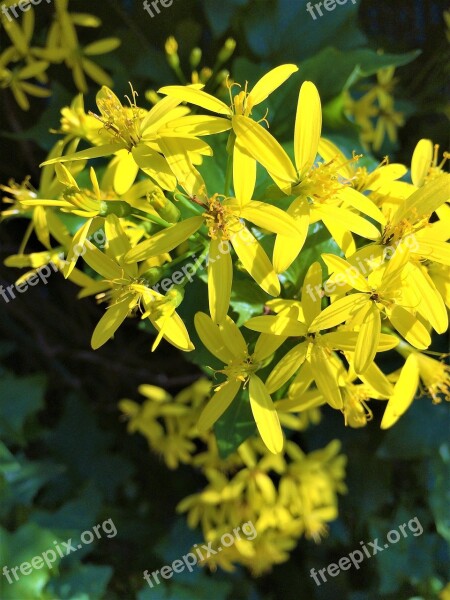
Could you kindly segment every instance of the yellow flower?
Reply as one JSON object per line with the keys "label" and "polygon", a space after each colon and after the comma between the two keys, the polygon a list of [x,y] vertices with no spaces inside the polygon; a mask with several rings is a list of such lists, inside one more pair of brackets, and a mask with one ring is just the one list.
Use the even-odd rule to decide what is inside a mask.
{"label": "yellow flower", "polygon": [[[286,64],[274,68],[262,77],[248,93],[247,86],[233,97],[231,91],[232,85],[229,86],[230,100],[230,106],[202,90],[204,86],[200,84],[185,86],[165,86],[158,91],[180,101],[184,101],[229,118],[228,129],[232,128],[238,139],[233,138],[233,178],[235,194],[244,203],[251,199],[256,181],[256,159],[249,154],[245,139],[241,139],[239,134],[240,128],[238,119],[242,119],[244,123],[252,122],[258,129],[263,129],[250,118],[254,107],[266,100],[268,96],[288,79],[298,68],[292,64]],[[195,116],[191,120],[205,126],[205,120],[211,134],[216,132],[215,124],[218,118]]]}
{"label": "yellow flower", "polygon": [[297,222],[298,236],[294,243],[288,238],[278,235],[275,245],[273,261],[276,272],[282,272],[287,269],[302,249],[308,230],[309,224],[321,220],[330,232],[338,245],[347,253],[356,249],[350,231],[369,239],[375,239],[380,236],[377,228],[371,223],[347,208],[348,206],[368,215],[380,223],[384,223],[385,219],[377,207],[368,199],[357,191],[341,181],[339,175],[343,165],[335,164],[334,159],[314,167],[321,133],[322,117],[320,98],[314,83],[308,81],[302,84],[299,95],[294,135],[294,148],[295,166],[291,161],[284,149],[269,132],[256,123],[241,116],[234,117],[236,134],[250,155],[263,165],[277,185],[285,194],[297,196],[286,212]]}
{"label": "yellow flower", "polygon": [[[414,355],[415,359],[415,364],[417,368],[419,376],[424,388],[424,392],[431,396],[434,403],[441,403],[440,395],[443,395],[446,401],[450,401],[450,367],[443,362],[426,355],[425,353],[419,352],[402,340],[400,340],[396,349],[406,360],[410,355]],[[442,355],[442,359],[446,359],[448,355]]]}
{"label": "yellow flower", "polygon": [[256,374],[273,351],[273,345],[268,342],[265,336],[259,337],[254,350],[251,354],[241,332],[232,320],[228,317],[218,326],[205,314],[200,312],[195,315],[195,325],[198,335],[205,346],[212,354],[225,363],[224,369],[220,371],[226,376],[226,382],[217,387],[214,395],[200,416],[198,423],[198,431],[204,431],[208,429],[215,423],[231,404],[241,388],[248,385],[250,404],[257,427],[262,439],[269,450],[275,454],[281,452],[283,445],[283,435],[278,416],[269,393],[261,380]]}
{"label": "yellow flower", "polygon": [[87,27],[99,27],[101,23],[100,19],[92,15],[67,12],[68,0],[54,0],[56,11],[56,18],[49,30],[45,54],[51,61],[58,62],[64,60],[66,64],[72,71],[75,84],[81,92],[87,93],[88,89],[85,73],[100,85],[112,86],[112,80],[108,74],[88,57],[104,54],[115,50],[121,43],[120,39],[114,37],[98,40],[84,47],[80,45],[76,31],[75,25]]}
{"label": "yellow flower", "polygon": [[7,67],[11,59],[11,52],[15,54],[15,49],[12,47],[3,52],[0,56],[0,88],[10,88],[19,106],[25,111],[29,110],[30,104],[26,94],[42,98],[51,96],[50,90],[32,83],[26,80],[37,78],[45,72],[49,63],[42,61],[36,61],[22,67],[11,69]]}
{"label": "yellow flower", "polygon": [[411,176],[413,184],[418,187],[422,187],[427,182],[440,176],[445,173],[443,169],[446,162],[450,157],[449,152],[444,152],[442,161],[438,165],[439,145],[437,144],[433,147],[432,141],[427,139],[420,139],[414,150],[411,163]]}
{"label": "yellow flower", "polygon": [[[119,194],[125,193],[133,183],[140,169],[166,190],[175,190],[178,178],[193,195],[200,186],[200,176],[193,165],[201,162],[202,156],[212,154],[210,147],[193,133],[196,129],[190,120],[186,121],[181,118],[188,110],[177,106],[181,101],[168,98],[163,99],[148,112],[136,105],[137,94],[132,88],[132,99],[128,99],[130,105],[124,107],[113,91],[104,85],[95,97],[100,115],[94,115],[103,125],[107,134],[106,143],[43,163],[66,162],[77,160],[86,160],[115,154],[114,165],[114,189]],[[203,130],[198,128],[199,135],[203,135]]]}
{"label": "yellow flower", "polygon": [[294,237],[297,232],[295,225],[289,217],[281,210],[268,204],[250,200],[245,205],[235,198],[222,198],[217,193],[209,198],[205,194],[195,199],[205,210],[202,216],[195,216],[182,221],[158,233],[134,248],[126,255],[125,260],[129,262],[140,261],[172,250],[187,239],[205,224],[208,229],[209,239],[208,286],[209,305],[212,318],[217,324],[223,321],[228,311],[232,286],[233,266],[230,251],[232,246],[244,267],[265,292],[276,297],[280,292],[280,284],[269,258],[255,237],[241,220],[249,220],[258,226],[271,232],[281,233]]}
{"label": "yellow flower", "polygon": [[[279,313],[275,316],[252,317],[244,326],[258,332],[286,337],[302,337],[306,339],[294,346],[273,369],[266,381],[266,386],[270,393],[280,388],[298,371],[297,375],[292,384],[294,388],[299,385],[304,375],[302,365],[306,361],[311,376],[309,382],[315,381],[318,388],[324,398],[333,408],[341,410],[343,406],[342,394],[339,385],[339,374],[330,362],[333,350],[353,352],[360,347],[359,336],[356,332],[334,332],[322,334],[318,331],[334,326],[327,318],[326,309],[321,312],[321,295],[314,291],[322,284],[322,270],[319,263],[313,263],[308,271],[303,284],[301,302],[277,300],[267,304]],[[370,350],[381,351],[390,349],[398,343],[393,336],[379,333],[380,326],[377,334],[369,346]],[[340,323],[339,318],[335,318],[336,324]]]}
{"label": "yellow flower", "polygon": [[[417,348],[425,350],[431,343],[431,338],[426,328],[410,307],[411,295],[406,293],[420,275],[412,264],[407,264],[409,259],[409,249],[399,245],[389,263],[374,270],[366,277],[345,260],[330,254],[322,255],[330,271],[340,276],[342,280],[358,292],[337,299],[319,314],[311,325],[311,331],[317,331],[337,326],[345,321],[353,326],[359,327],[358,341],[355,349],[354,366],[357,374],[364,373],[374,359],[381,330],[381,319],[380,312],[384,312],[401,335]],[[426,305],[421,303],[416,308],[423,318],[427,319],[441,330],[445,330],[446,315],[444,303],[435,289],[434,295],[427,298]],[[419,283],[427,283],[429,288],[429,283],[424,277]]]}
{"label": "yellow flower", "polygon": [[109,243],[108,248],[114,259],[101,252],[90,242],[86,240],[83,258],[92,269],[105,279],[80,294],[81,297],[97,292],[97,299],[109,301],[109,306],[93,332],[91,344],[95,350],[111,338],[126,318],[140,309],[143,313],[142,318],[148,318],[159,333],[151,349],[154,351],[163,337],[177,348],[187,352],[194,349],[185,326],[176,311],[183,298],[183,290],[174,286],[164,297],[149,286],[145,278],[139,275],[136,264],[127,265],[123,263],[123,256],[130,248],[130,243],[116,215],[108,215],[105,221],[105,233]]}

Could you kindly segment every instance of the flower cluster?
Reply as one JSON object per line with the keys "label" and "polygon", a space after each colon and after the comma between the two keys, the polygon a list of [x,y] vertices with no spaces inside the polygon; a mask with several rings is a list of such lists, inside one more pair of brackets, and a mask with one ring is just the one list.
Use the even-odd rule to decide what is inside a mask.
{"label": "flower cluster", "polygon": [[11,0],[5,0],[1,2],[0,24],[5,31],[11,44],[0,55],[0,88],[10,88],[19,106],[24,110],[28,110],[31,106],[27,95],[42,98],[52,95],[48,85],[49,80],[47,70],[51,64],[59,64],[63,62],[72,72],[74,82],[79,91],[84,93],[88,91],[86,75],[98,84],[112,86],[112,79],[91,57],[111,52],[120,45],[120,39],[113,37],[98,40],[83,47],[78,38],[76,27],[97,28],[102,24],[99,18],[87,13],[73,13],[68,11],[69,0],[54,0],[55,19],[47,32],[45,47],[33,45],[36,12],[32,5],[28,5],[21,19],[12,19],[7,9],[16,3]]}
{"label": "flower cluster", "polygon": [[[181,463],[190,465],[200,470],[207,482],[204,489],[181,500],[177,508],[178,513],[187,513],[187,524],[192,528],[201,527],[204,538],[214,550],[218,548],[221,536],[243,521],[252,521],[258,535],[252,539],[237,539],[233,545],[212,554],[202,562],[211,569],[219,567],[231,571],[237,563],[247,566],[256,576],[266,572],[274,565],[287,560],[299,537],[304,536],[317,542],[327,533],[327,524],[338,516],[338,493],[345,493],[344,475],[346,458],[339,454],[340,444],[335,440],[322,449],[305,454],[294,441],[288,441],[283,452],[275,455],[255,436],[248,439],[226,458],[221,458],[214,435],[209,432],[199,433],[196,425],[199,413],[204,408],[211,389],[211,382],[202,378],[172,398],[164,389],[149,385],[140,386],[139,391],[146,399],[142,405],[130,400],[122,400],[118,405],[128,420],[128,431],[144,434],[153,451],[162,455],[168,467],[174,469]],[[305,429],[305,416],[315,423],[321,419],[317,408],[304,411],[302,419],[294,417],[284,424],[290,429]]]}
{"label": "flower cluster", "polygon": [[[299,69],[289,63],[272,69],[251,87],[229,82],[229,104],[207,92],[201,82],[161,87],[157,104],[150,108],[140,106],[134,89],[125,104],[105,85],[97,94],[97,111],[86,113],[81,96],[62,111],[61,138],[45,161],[39,190],[32,187],[29,180],[4,186],[11,204],[2,217],[25,216],[31,221],[18,255],[9,259],[9,264],[38,268],[57,252],[67,256],[62,273],[81,287],[80,297],[93,295],[108,306],[92,335],[92,348],[106,344],[126,318],[138,314],[157,331],[152,350],[164,339],[180,350],[194,352],[193,331],[182,318],[185,296],[192,294],[199,310],[193,318],[197,335],[210,354],[213,367],[203,366],[216,379],[212,397],[198,416],[197,429],[206,433],[235,403],[249,407],[264,445],[274,454],[282,453],[284,441],[283,427],[293,415],[325,404],[342,413],[347,426],[362,427],[372,416],[368,401],[388,401],[381,426],[387,429],[406,411],[421,384],[437,402],[441,393],[448,399],[448,368],[421,353],[430,348],[432,331],[442,335],[448,328],[450,246],[449,174],[445,174],[436,149],[428,139],[419,141],[412,157],[410,182],[406,181],[407,167],[384,160],[375,170],[360,165],[360,155],[345,156],[333,142],[322,136],[322,107],[317,87],[309,80],[299,90],[291,153],[269,131],[263,103]],[[153,288],[180,262],[189,261],[194,254],[209,258],[206,277],[198,272],[201,259],[164,294]],[[396,348],[405,361],[401,369],[386,375],[377,364],[379,354]],[[245,289],[264,297],[263,306],[237,321],[235,300],[246,303]],[[329,241],[329,251],[320,253],[306,266],[303,258],[317,232]],[[46,251],[27,255],[24,248],[33,230]],[[62,33],[71,21],[66,14],[51,36],[56,46],[69,36]],[[100,176],[90,167],[87,185],[86,161],[102,157],[109,159]],[[293,285],[287,274],[293,269],[306,274]],[[104,232],[105,244],[96,243],[97,232]],[[389,88],[390,71],[381,83]]]}

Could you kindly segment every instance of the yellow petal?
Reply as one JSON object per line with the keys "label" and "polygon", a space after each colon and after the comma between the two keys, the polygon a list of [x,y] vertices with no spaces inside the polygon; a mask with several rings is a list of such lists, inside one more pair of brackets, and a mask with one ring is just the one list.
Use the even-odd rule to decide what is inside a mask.
{"label": "yellow petal", "polygon": [[[167,127],[176,134],[190,134],[194,136],[201,136],[217,134],[231,129],[231,121],[225,118],[202,115],[188,115],[172,120],[167,123]],[[157,107],[160,103],[158,101]]]}
{"label": "yellow petal", "polygon": [[307,326],[295,319],[280,315],[268,315],[250,318],[245,324],[246,327],[254,331],[275,335],[294,336],[294,337],[307,335]]}
{"label": "yellow petal", "polygon": [[371,199],[351,187],[346,186],[338,192],[337,197],[341,200],[343,200],[345,205],[349,205],[356,209],[365,215],[371,218],[382,225],[386,225],[386,218],[380,210]]}
{"label": "yellow petal", "polygon": [[86,160],[106,156],[110,156],[119,150],[124,148],[124,145],[119,143],[113,143],[91,148],[67,155],[54,158],[43,162],[40,166],[48,165],[58,163],[68,162],[76,160]]}
{"label": "yellow petal", "polygon": [[234,355],[228,348],[225,343],[218,327],[211,319],[209,316],[201,312],[197,312],[194,318],[194,322],[196,330],[204,346],[215,356],[224,363],[230,363],[233,359]]}
{"label": "yellow petal", "polygon": [[309,328],[309,332],[315,332],[334,327],[344,322],[355,315],[366,304],[371,302],[366,294],[356,293],[344,297],[334,302],[322,311],[313,321]]}
{"label": "yellow petal", "polygon": [[132,154],[125,150],[119,152],[120,158],[115,165],[114,180],[114,189],[118,195],[123,195],[128,191],[135,181],[139,168],[134,159]]}
{"label": "yellow petal", "polygon": [[250,404],[257,427],[263,441],[271,453],[277,454],[281,452],[283,447],[283,435],[278,415],[274,407],[273,402],[261,379],[255,375],[250,376],[249,391]]}
{"label": "yellow petal", "polygon": [[254,106],[262,102],[276,89],[280,86],[294,73],[299,70],[295,64],[285,64],[274,68],[262,77],[255,85],[249,94],[248,101]]}
{"label": "yellow petal", "polygon": [[298,229],[293,219],[284,211],[276,207],[266,203],[257,201],[251,201],[244,205],[240,212],[240,216],[245,219],[250,221],[259,227],[268,231],[292,237],[298,237]]}
{"label": "yellow petal", "polygon": [[368,385],[372,388],[382,396],[388,399],[393,393],[393,387],[385,375],[378,367],[373,361],[364,372],[359,377],[364,383]]}
{"label": "yellow petal", "polygon": [[286,341],[287,337],[283,336],[276,336],[269,334],[261,334],[258,338],[256,342],[254,350],[253,355],[254,360],[258,362],[263,361],[271,355]]}
{"label": "yellow petal", "polygon": [[168,163],[178,182],[190,197],[197,195],[201,190],[205,188],[205,184],[203,179],[198,171],[193,165],[188,151],[189,147],[189,142],[185,140],[172,137],[164,137],[159,141],[159,145]]}
{"label": "yellow petal", "polygon": [[323,219],[329,219],[343,226],[348,230],[353,232],[365,238],[374,240],[380,237],[380,232],[372,223],[347,209],[341,208],[327,204],[322,205],[318,204],[315,204],[313,210]]}
{"label": "yellow petal", "polygon": [[90,242],[86,241],[85,246],[86,250],[83,256],[84,261],[96,272],[107,280],[123,279],[124,275],[124,271],[120,266],[98,249]]}
{"label": "yellow petal", "polygon": [[236,396],[241,386],[241,381],[229,381],[224,384],[216,391],[203,410],[199,418],[197,425],[199,432],[205,432],[211,428],[214,423],[218,420],[231,404]]}
{"label": "yellow petal", "polygon": [[278,234],[275,241],[273,256],[273,262],[274,268],[277,273],[281,273],[287,270],[292,263],[297,257],[302,249],[305,242],[309,226],[309,216],[310,212],[307,200],[303,197],[299,197],[293,201],[286,212],[294,220],[297,230],[296,237]]}
{"label": "yellow petal", "polygon": [[433,155],[433,145],[431,140],[425,139],[421,139],[417,144],[413,153],[411,165],[411,178],[414,185],[418,187],[422,186],[432,163]]}
{"label": "yellow petal", "polygon": [[450,174],[443,174],[426,184],[403,201],[399,208],[394,215],[391,224],[391,228],[400,223],[400,221],[407,220],[413,223],[419,222],[421,218],[429,216],[450,198]]}
{"label": "yellow petal", "polygon": [[316,87],[311,81],[305,81],[301,87],[298,100],[294,137],[294,143],[295,163],[300,176],[310,169],[314,162],[316,157],[321,133],[322,121],[322,113],[320,97]]}
{"label": "yellow petal", "polygon": [[437,333],[442,334],[448,329],[448,316],[445,304],[440,294],[436,288],[432,280],[424,269],[420,266],[413,263],[409,263],[405,275],[406,285],[415,292],[418,302],[414,307],[425,320],[427,320]]}
{"label": "yellow petal", "polygon": [[390,398],[387,405],[380,425],[381,429],[387,429],[394,425],[400,417],[404,414],[411,404],[414,398],[419,382],[419,370],[416,358],[414,354],[410,354],[406,360],[394,389],[394,393]]}
{"label": "yellow petal", "polygon": [[266,382],[266,387],[269,393],[273,393],[283,386],[296,372],[304,362],[308,346],[308,342],[302,342],[289,351],[272,370]]}
{"label": "yellow petal", "polygon": [[312,323],[316,317],[320,314],[321,310],[322,295],[316,291],[322,289],[322,269],[319,262],[314,262],[309,268],[305,276],[302,288],[302,294],[301,299],[304,317],[305,321],[308,325]]}
{"label": "yellow petal", "polygon": [[125,261],[129,263],[145,260],[151,257],[169,252],[186,240],[199,229],[203,222],[203,217],[199,216],[189,218],[163,230],[154,235],[149,239],[139,244],[125,255]]}
{"label": "yellow petal", "polygon": [[278,296],[280,292],[280,283],[270,261],[262,247],[248,229],[243,226],[243,230],[236,234],[231,238],[231,242],[236,252],[244,267],[263,290],[273,296]]}
{"label": "yellow petal", "polygon": [[374,302],[370,302],[366,308],[363,308],[364,312],[363,321],[361,325],[355,350],[354,363],[355,372],[359,375],[365,372],[373,362],[378,347],[381,330],[381,319],[379,310]]}
{"label": "yellow petal", "polygon": [[181,86],[176,85],[172,86],[165,86],[159,89],[158,93],[167,95],[172,98],[176,98],[182,101],[190,103],[215,113],[231,116],[231,110],[225,103],[205,92],[192,86]]}
{"label": "yellow petal", "polygon": [[93,333],[91,341],[91,345],[94,350],[98,349],[111,338],[130,312],[130,304],[133,300],[133,295],[131,294],[121,301],[109,306],[97,325]]}
{"label": "yellow petal", "polygon": [[411,312],[400,306],[395,306],[391,309],[387,308],[386,312],[392,324],[395,328],[411,345],[421,350],[427,349],[431,343],[431,338],[426,328]]}
{"label": "yellow petal", "polygon": [[[194,346],[191,341],[186,327],[180,316],[175,311],[173,314],[160,317],[161,318],[155,319],[150,313],[150,319],[155,328],[159,331],[161,336],[165,338],[172,345],[180,350],[188,352],[194,350]],[[159,341],[158,337],[152,348],[153,352]]]}
{"label": "yellow petal", "polygon": [[297,174],[286,152],[270,133],[257,123],[246,117],[239,115],[233,117],[232,121],[234,130],[240,141],[247,150],[258,162],[264,166],[269,173],[276,175],[277,179],[284,182],[284,187],[291,187],[289,186],[297,181]]}
{"label": "yellow petal", "polygon": [[244,338],[240,330],[231,318],[228,315],[223,322],[218,325],[221,337],[230,352],[236,358],[245,358],[248,354],[248,349]]}
{"label": "yellow petal", "polygon": [[[321,340],[325,343],[328,348],[333,349],[338,349],[343,351],[354,352],[358,338],[358,333],[350,331],[338,331],[336,332],[326,333],[321,336]],[[381,334],[377,350],[379,352],[387,351],[394,348],[398,345],[398,338],[395,336],[387,334]]]}
{"label": "yellow petal", "polygon": [[251,200],[254,191],[256,180],[256,161],[247,151],[238,138],[236,138],[233,153],[233,184],[236,198],[241,206],[242,206]]}
{"label": "yellow petal", "polygon": [[334,143],[329,140],[322,137],[319,142],[318,149],[318,153],[324,161],[327,163],[333,160],[342,164],[339,173],[343,178],[350,180],[354,177],[355,171],[351,167],[346,156],[341,151]]}
{"label": "yellow petal", "polygon": [[347,261],[333,254],[323,253],[322,258],[327,266],[329,273],[333,274],[332,280],[336,282],[336,275],[338,275],[342,283],[345,283],[357,290],[363,292],[369,292],[371,291],[367,281],[358,267],[352,265]]}
{"label": "yellow petal", "polygon": [[[219,239],[211,239],[209,253],[210,257],[208,263],[208,290],[209,308],[212,319],[215,323],[220,323],[226,318],[228,311],[231,293],[233,273],[233,266],[230,251],[229,242]],[[229,249],[225,252],[222,250],[224,245]]]}
{"label": "yellow petal", "polygon": [[310,360],[311,367],[317,387],[331,407],[339,410],[342,408],[343,404],[341,393],[338,384],[336,371],[331,366],[329,357],[322,348],[314,344],[311,351]]}

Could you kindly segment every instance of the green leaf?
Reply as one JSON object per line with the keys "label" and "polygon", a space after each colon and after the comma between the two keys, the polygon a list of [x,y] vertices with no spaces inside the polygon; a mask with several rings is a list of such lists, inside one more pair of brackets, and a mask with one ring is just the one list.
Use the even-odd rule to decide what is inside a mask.
{"label": "green leaf", "polygon": [[36,375],[18,378],[11,374],[7,373],[0,378],[0,436],[3,440],[17,444],[26,445],[25,428],[27,421],[43,408],[44,404],[44,397],[46,380],[42,375]]}
{"label": "green leaf", "polygon": [[71,569],[68,573],[63,573],[56,579],[51,581],[46,589],[53,594],[60,600],[100,600],[106,597],[106,590],[113,573],[113,569],[109,566],[86,564],[79,563],[76,567]]}
{"label": "green leaf", "polygon": [[224,459],[236,450],[245,440],[256,432],[256,426],[252,414],[249,402],[248,393],[248,389],[241,389],[241,390],[231,405],[217,422],[214,427],[220,457]]}
{"label": "green leaf", "polygon": [[[29,562],[35,557],[40,556],[44,552],[54,549],[53,541],[58,541],[52,532],[41,528],[33,523],[27,523],[13,533],[0,529],[0,549],[1,563],[10,569],[20,565],[25,562]],[[20,570],[16,572],[19,580],[16,580],[13,573],[9,573],[10,581],[2,574],[1,587],[1,600],[46,600],[54,597],[43,593],[44,588],[50,578],[56,571],[61,559],[55,551],[55,562],[50,562],[54,555],[49,554],[48,558],[52,571],[46,563],[39,569],[32,569],[29,575],[23,575]]]}

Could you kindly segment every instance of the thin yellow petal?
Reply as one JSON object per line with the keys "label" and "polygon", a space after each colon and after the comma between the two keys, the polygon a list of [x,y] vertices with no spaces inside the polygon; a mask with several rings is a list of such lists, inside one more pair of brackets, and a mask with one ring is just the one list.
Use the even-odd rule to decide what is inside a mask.
{"label": "thin yellow petal", "polygon": [[308,346],[308,342],[302,342],[289,351],[272,370],[266,381],[266,387],[269,393],[273,393],[283,386],[296,372],[304,362]]}
{"label": "thin yellow petal", "polygon": [[309,218],[310,212],[307,200],[303,197],[299,197],[293,201],[286,212],[294,221],[297,229],[297,233],[296,237],[278,234],[275,241],[273,256],[273,262],[274,268],[277,273],[281,273],[287,270],[300,253],[306,240],[309,226]]}
{"label": "thin yellow petal", "polygon": [[213,112],[229,116],[231,116],[231,110],[225,103],[205,92],[192,86],[165,86],[159,89],[158,93],[167,95],[200,107]]}
{"label": "thin yellow petal", "polygon": [[316,87],[311,81],[305,81],[301,87],[298,100],[294,137],[294,143],[295,163],[300,176],[311,168],[316,157],[321,133],[322,123],[322,113],[320,97]]}
{"label": "thin yellow petal", "polygon": [[211,398],[202,412],[197,423],[197,428],[201,433],[208,431],[217,420],[218,420],[231,404],[236,396],[241,386],[241,381],[228,381],[219,388]]}
{"label": "thin yellow petal", "polygon": [[411,404],[416,393],[419,382],[419,370],[416,358],[414,354],[410,354],[406,360],[394,389],[394,393],[390,398],[387,405],[380,425],[381,429],[387,429],[394,425],[400,417],[404,414]]}
{"label": "thin yellow petal", "polygon": [[196,330],[204,346],[215,356],[224,363],[228,363],[232,361],[234,356],[232,352],[228,348],[225,343],[218,327],[211,319],[209,316],[201,312],[197,312],[194,318],[194,322]]}
{"label": "thin yellow petal", "polygon": [[109,306],[97,325],[93,333],[91,341],[91,345],[94,350],[99,348],[111,338],[126,318],[130,311],[130,303],[133,299],[133,295],[128,295],[126,298],[115,304]]}
{"label": "thin yellow petal", "polygon": [[[230,249],[229,242],[219,238],[211,240],[209,252],[208,271],[208,290],[209,308],[212,319],[215,323],[220,323],[226,318],[228,311],[231,293],[233,273],[233,266],[230,254]],[[226,252],[222,251],[224,246],[229,248]]]}
{"label": "thin yellow petal", "polygon": [[331,407],[339,410],[343,407],[343,403],[341,393],[338,384],[336,371],[331,367],[329,358],[323,349],[319,346],[313,345],[311,352],[310,359],[311,367],[317,387]]}
{"label": "thin yellow petal", "polygon": [[129,263],[140,261],[169,252],[186,240],[199,229],[203,222],[203,217],[199,216],[189,218],[163,230],[154,235],[149,239],[139,244],[125,255],[125,261]]}
{"label": "thin yellow petal", "polygon": [[278,296],[280,292],[280,283],[271,263],[267,255],[262,247],[248,229],[244,228],[240,232],[236,234],[231,238],[231,242],[236,252],[244,267],[263,290],[273,296]]}
{"label": "thin yellow petal", "polygon": [[218,326],[222,338],[230,353],[232,353],[235,358],[237,357],[241,358],[247,356],[248,352],[247,344],[240,330],[231,318],[228,315]]}
{"label": "thin yellow petal", "polygon": [[425,326],[410,312],[401,306],[395,306],[391,309],[386,309],[386,312],[392,324],[403,337],[412,345],[418,349],[423,350],[428,348],[431,343],[431,337]]}
{"label": "thin yellow petal", "polygon": [[366,294],[355,293],[344,297],[334,302],[322,311],[313,321],[309,328],[309,332],[315,332],[334,327],[344,322],[361,310],[370,300]]}
{"label": "thin yellow petal", "polygon": [[270,133],[257,123],[246,117],[239,115],[233,117],[232,121],[234,130],[240,141],[250,154],[267,169],[268,173],[276,175],[277,179],[283,181],[287,187],[296,182],[297,178],[296,172],[286,152]]}
{"label": "thin yellow petal", "polygon": [[299,70],[295,64],[285,64],[274,68],[262,77],[255,85],[249,93],[248,101],[254,106],[265,100],[273,91],[279,87],[294,73]]}
{"label": "thin yellow petal", "polygon": [[320,314],[321,310],[322,295],[316,291],[322,289],[322,269],[319,262],[314,262],[309,268],[305,276],[302,288],[302,294],[301,299],[305,322],[309,325],[313,322],[316,317]]}
{"label": "thin yellow petal", "polygon": [[240,212],[241,217],[252,222],[259,227],[268,231],[292,237],[298,237],[298,229],[293,219],[284,211],[276,207],[266,203],[257,201],[251,201],[244,205]]}
{"label": "thin yellow petal", "polygon": [[416,146],[412,157],[411,168],[411,178],[414,185],[418,187],[422,186],[432,163],[433,155],[433,145],[431,140],[427,139],[421,139]]}
{"label": "thin yellow petal", "polygon": [[296,337],[306,335],[307,331],[306,325],[295,319],[280,315],[268,315],[250,318],[244,325],[249,329],[263,333]]}
{"label": "thin yellow petal", "polygon": [[376,354],[379,343],[381,328],[381,320],[380,313],[375,303],[371,302],[366,309],[364,308],[365,313],[363,319],[359,332],[357,344],[355,349],[354,364],[355,372],[359,375],[365,372],[369,367],[373,361]]}
{"label": "thin yellow petal", "polygon": [[236,139],[233,152],[233,184],[236,197],[241,206],[242,206],[251,200],[254,191],[256,180],[256,161],[248,152],[245,147],[237,137]]}
{"label": "thin yellow petal", "polygon": [[271,398],[261,379],[255,375],[250,376],[249,390],[250,404],[257,427],[263,441],[271,453],[277,454],[281,452],[283,447],[283,435],[278,415],[276,411]]}

